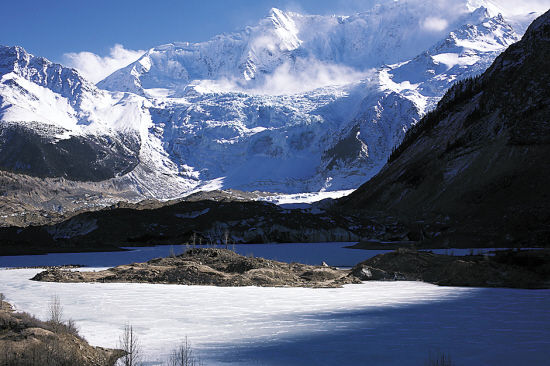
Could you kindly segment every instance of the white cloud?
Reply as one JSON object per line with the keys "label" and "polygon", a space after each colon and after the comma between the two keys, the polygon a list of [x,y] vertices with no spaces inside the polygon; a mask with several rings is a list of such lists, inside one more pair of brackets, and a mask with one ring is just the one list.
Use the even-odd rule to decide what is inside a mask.
{"label": "white cloud", "polygon": [[436,17],[428,17],[423,21],[422,25],[423,29],[430,31],[435,31],[437,32],[445,30],[448,26],[449,25],[448,21],[442,18]]}
{"label": "white cloud", "polygon": [[350,67],[322,62],[312,58],[303,59],[299,57],[294,63],[286,62],[279,66],[271,73],[267,75],[262,75],[257,79],[246,81],[234,79],[202,80],[195,86],[196,90],[203,93],[214,92],[242,92],[254,94],[273,95],[287,95],[307,92],[319,88],[341,86],[360,81],[366,78],[370,75],[371,71],[358,71]]}
{"label": "white cloud", "polygon": [[84,77],[93,82],[96,83],[102,80],[115,71],[137,60],[145,51],[141,50],[133,50],[125,49],[123,45],[119,44],[115,44],[110,50],[109,55],[102,57],[93,53],[84,51],[77,53],[67,53],[63,55],[63,63],[68,66],[77,69]]}
{"label": "white cloud", "polygon": [[522,1],[514,0],[493,0],[492,2],[501,8],[506,15],[514,15],[525,14],[531,12],[544,12],[550,10],[550,0],[520,0]]}
{"label": "white cloud", "polygon": [[347,66],[325,63],[319,61],[314,59],[309,58],[307,59],[298,59],[295,64],[286,63],[280,66],[271,74],[266,76],[261,85],[257,86],[255,91],[261,93],[278,95],[283,94],[292,94],[305,92],[324,87],[331,86],[343,85],[358,81],[366,77],[366,73],[357,71]]}

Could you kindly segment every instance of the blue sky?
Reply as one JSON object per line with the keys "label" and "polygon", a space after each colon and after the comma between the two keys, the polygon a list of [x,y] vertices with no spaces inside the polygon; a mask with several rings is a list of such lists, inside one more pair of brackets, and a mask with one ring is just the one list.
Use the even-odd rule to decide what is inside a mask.
{"label": "blue sky", "polygon": [[255,22],[267,14],[271,7],[300,10],[309,13],[346,13],[371,7],[372,1],[308,0],[293,1],[287,0],[169,0],[146,1],[142,0],[117,0],[69,1],[65,0],[41,1],[21,1],[5,1],[2,5],[2,20],[0,24],[0,44],[22,46],[32,53],[60,62],[64,53],[71,52],[89,51],[99,54],[106,54],[112,46],[118,43],[129,49],[146,49],[157,45],[174,41],[205,41],[218,33],[229,32]]}

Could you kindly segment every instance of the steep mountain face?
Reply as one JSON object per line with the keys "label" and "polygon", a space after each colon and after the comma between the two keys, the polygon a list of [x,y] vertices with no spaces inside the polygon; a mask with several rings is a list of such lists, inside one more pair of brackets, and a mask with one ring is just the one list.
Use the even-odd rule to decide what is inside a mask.
{"label": "steep mountain face", "polygon": [[531,24],[521,41],[509,47],[482,76],[462,82],[450,89],[436,109],[409,131],[403,142],[393,153],[389,162],[379,174],[342,201],[341,206],[346,209],[387,210],[411,221],[419,219],[429,222],[444,221],[453,228],[439,234],[441,240],[452,244],[460,240],[471,240],[475,236],[492,244],[504,244],[547,245],[550,234],[550,188],[548,177],[550,145],[550,11]]}
{"label": "steep mountain face", "polygon": [[[132,129],[116,130],[117,126],[109,121],[99,120],[98,110],[112,107],[112,97],[85,80],[75,71],[50,62],[46,59],[32,56],[19,47],[0,47],[0,117],[2,121],[0,125],[0,169],[8,171],[43,177],[64,177],[75,180],[86,181],[100,181],[132,171],[137,166],[140,140],[138,133]],[[109,113],[105,109],[101,113]]]}
{"label": "steep mountain face", "polygon": [[74,71],[28,54],[19,47],[0,47],[0,169],[30,176],[59,177],[86,182],[101,181],[142,197],[173,198],[201,189],[224,188],[291,193],[354,189],[381,169],[392,149],[427,110],[431,109],[453,82],[483,72],[497,55],[519,38],[507,19],[481,6],[456,17],[447,34],[424,29],[428,4],[393,2],[364,13],[343,17],[312,16],[274,10],[255,26],[199,44],[177,43],[153,48],[134,63],[117,71],[95,86],[87,82]]}

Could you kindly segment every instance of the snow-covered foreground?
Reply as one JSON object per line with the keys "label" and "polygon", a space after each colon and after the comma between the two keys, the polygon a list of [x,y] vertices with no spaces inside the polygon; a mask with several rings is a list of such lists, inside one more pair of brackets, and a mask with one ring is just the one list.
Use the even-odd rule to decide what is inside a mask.
{"label": "snow-covered foreground", "polygon": [[76,320],[84,337],[93,344],[114,347],[124,324],[130,322],[139,336],[150,363],[162,358],[186,335],[207,365],[237,364],[251,365],[422,365],[430,355],[441,351],[451,355],[457,365],[490,365],[545,364],[550,356],[550,290],[539,291],[440,287],[418,282],[372,282],[335,289],[273,288],[226,288],[194,286],[135,284],[74,284],[40,283],[27,280],[40,270],[34,269],[0,270],[0,289],[18,309],[46,318],[48,299],[56,293],[63,303],[66,317]]}

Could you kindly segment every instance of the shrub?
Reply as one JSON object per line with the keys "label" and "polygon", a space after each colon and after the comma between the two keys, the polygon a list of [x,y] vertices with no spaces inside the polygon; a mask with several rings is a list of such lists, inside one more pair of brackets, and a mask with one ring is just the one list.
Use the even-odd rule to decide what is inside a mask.
{"label": "shrub", "polygon": [[190,343],[187,337],[172,351],[169,361],[168,366],[200,366],[201,364],[200,360],[195,356]]}
{"label": "shrub", "polygon": [[49,317],[48,321],[55,330],[60,327],[63,323],[62,319],[63,313],[63,308],[60,301],[59,297],[57,295],[53,295],[50,301],[48,309]]}

